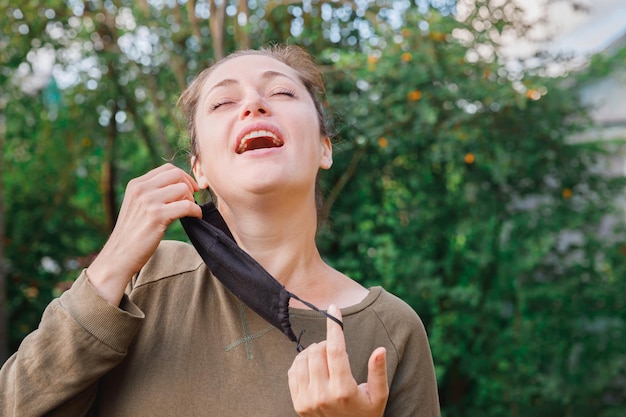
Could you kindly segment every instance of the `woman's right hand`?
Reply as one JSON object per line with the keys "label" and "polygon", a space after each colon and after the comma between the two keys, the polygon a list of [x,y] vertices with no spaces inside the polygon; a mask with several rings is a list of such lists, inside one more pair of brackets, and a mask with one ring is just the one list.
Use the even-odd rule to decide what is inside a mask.
{"label": "woman's right hand", "polygon": [[145,264],[156,249],[170,223],[177,219],[188,216],[202,218],[201,208],[194,202],[194,192],[200,190],[195,180],[187,173],[171,164],[165,164],[129,182],[125,194],[116,224],[108,240],[97,257],[87,269],[87,277],[98,293],[114,305],[119,305],[127,284],[132,278]]}

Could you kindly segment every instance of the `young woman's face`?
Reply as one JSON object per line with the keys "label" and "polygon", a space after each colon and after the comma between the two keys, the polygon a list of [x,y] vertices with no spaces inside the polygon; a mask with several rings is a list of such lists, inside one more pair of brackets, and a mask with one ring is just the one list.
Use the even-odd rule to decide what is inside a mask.
{"label": "young woman's face", "polygon": [[229,197],[249,193],[260,194],[280,191],[292,193],[314,193],[316,175],[320,168],[328,169],[332,163],[332,152],[329,138],[321,136],[317,112],[311,97],[294,69],[270,57],[255,55],[248,55],[231,59],[215,67],[203,85],[197,109],[196,121],[198,152],[194,173],[201,187],[210,187],[219,198],[228,201]]}

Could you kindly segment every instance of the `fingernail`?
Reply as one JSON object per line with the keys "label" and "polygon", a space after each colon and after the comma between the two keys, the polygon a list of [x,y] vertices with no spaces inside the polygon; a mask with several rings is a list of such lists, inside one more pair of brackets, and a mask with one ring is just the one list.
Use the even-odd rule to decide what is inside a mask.
{"label": "fingernail", "polygon": [[333,315],[335,315],[337,312],[337,308],[334,304],[330,304],[328,308],[328,314]]}

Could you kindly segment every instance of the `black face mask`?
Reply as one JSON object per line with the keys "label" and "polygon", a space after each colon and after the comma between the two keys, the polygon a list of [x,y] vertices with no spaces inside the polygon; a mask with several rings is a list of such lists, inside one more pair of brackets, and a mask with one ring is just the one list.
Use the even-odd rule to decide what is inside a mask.
{"label": "black face mask", "polygon": [[202,219],[187,217],[181,219],[182,224],[193,245],[210,270],[236,297],[271,324],[280,330],[291,340],[296,343],[297,351],[303,350],[300,340],[304,330],[296,337],[289,320],[289,301],[292,297],[336,322],[343,328],[343,323],[336,318],[319,309],[290,292],[249,255],[237,245],[223,218],[213,203],[208,203],[201,206],[203,215]]}

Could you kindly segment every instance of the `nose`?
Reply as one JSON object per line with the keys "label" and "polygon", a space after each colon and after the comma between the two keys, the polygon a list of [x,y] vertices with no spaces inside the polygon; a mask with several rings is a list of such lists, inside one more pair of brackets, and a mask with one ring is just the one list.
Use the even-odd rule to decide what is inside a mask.
{"label": "nose", "polygon": [[269,107],[264,99],[260,94],[256,93],[251,93],[246,97],[241,116],[242,119],[252,116],[252,117],[264,115],[270,115]]}

